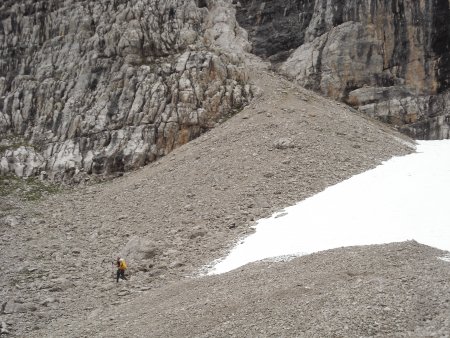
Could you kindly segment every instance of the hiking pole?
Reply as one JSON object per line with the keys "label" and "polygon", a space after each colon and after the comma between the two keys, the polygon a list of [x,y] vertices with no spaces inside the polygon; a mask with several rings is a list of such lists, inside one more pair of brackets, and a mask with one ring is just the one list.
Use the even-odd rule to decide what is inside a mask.
{"label": "hiking pole", "polygon": [[[114,261],[111,261],[111,276],[114,277]],[[104,263],[110,260],[108,259],[110,258],[104,258],[101,263],[102,267]]]}

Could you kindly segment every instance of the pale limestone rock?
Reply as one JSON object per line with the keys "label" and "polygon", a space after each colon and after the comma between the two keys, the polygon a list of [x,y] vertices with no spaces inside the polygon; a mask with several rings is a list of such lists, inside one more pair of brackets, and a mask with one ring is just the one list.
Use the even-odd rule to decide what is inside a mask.
{"label": "pale limestone rock", "polygon": [[3,155],[0,155],[0,174],[4,174],[12,172],[21,177],[28,177],[33,176],[39,173],[41,168],[45,162],[43,156],[37,152],[31,147],[20,146],[20,147],[14,150],[9,150],[5,151]]}
{"label": "pale limestone rock", "polygon": [[[34,159],[13,159],[16,149],[12,146],[8,155],[0,154],[1,171],[22,175],[37,174],[44,169],[53,180],[70,182],[76,173],[107,175],[140,167],[164,155],[214,126],[221,117],[239,109],[248,103],[251,94],[242,54],[250,48],[245,31],[239,28],[231,1],[225,0],[210,2],[209,7],[199,6],[192,0],[176,0],[170,3],[153,0],[136,0],[114,6],[107,0],[69,5],[63,2],[50,5],[47,0],[35,1],[28,0],[21,6],[10,0],[0,6],[4,21],[0,30],[0,59],[8,62],[0,71],[0,141],[18,135],[31,145],[38,145]],[[11,59],[8,53],[19,43],[22,52]],[[48,20],[35,20],[38,15]]]}

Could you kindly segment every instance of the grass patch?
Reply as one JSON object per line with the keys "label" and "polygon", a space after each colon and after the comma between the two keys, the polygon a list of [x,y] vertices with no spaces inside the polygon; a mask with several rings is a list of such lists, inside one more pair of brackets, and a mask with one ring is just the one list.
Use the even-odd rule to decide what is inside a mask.
{"label": "grass patch", "polygon": [[40,181],[37,177],[33,177],[25,179],[9,174],[10,175],[0,176],[0,197],[12,196],[26,201],[36,201],[48,195],[58,193],[61,189],[60,187],[54,184],[49,183]]}
{"label": "grass patch", "polygon": [[0,154],[6,151],[7,150],[16,150],[22,146],[27,147],[35,148],[36,147],[27,142],[23,139],[19,137],[11,137],[3,140],[3,142],[0,138]]}

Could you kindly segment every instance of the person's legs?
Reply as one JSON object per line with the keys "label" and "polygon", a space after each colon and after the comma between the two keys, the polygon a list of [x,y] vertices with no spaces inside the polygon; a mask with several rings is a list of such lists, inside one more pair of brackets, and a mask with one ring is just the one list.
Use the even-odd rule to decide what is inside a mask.
{"label": "person's legs", "polygon": [[125,280],[127,280],[126,276],[125,278],[125,273],[124,275],[125,270],[120,270],[121,272],[121,278]]}
{"label": "person's legs", "polygon": [[116,274],[117,279],[116,277],[116,282],[120,281],[119,280],[119,278],[121,274],[121,270],[119,268],[117,271],[117,276]]}

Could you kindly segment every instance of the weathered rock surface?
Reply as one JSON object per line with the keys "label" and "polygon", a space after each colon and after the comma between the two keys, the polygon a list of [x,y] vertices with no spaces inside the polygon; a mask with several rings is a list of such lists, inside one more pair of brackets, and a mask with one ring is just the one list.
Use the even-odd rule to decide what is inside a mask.
{"label": "weathered rock surface", "polygon": [[449,93],[450,83],[450,10],[448,1],[379,0],[355,0],[343,2],[336,0],[285,0],[274,2],[242,0],[238,9],[238,18],[242,26],[247,29],[256,53],[276,61],[284,61],[280,66],[281,71],[305,87],[319,91],[335,99],[342,100],[373,116],[396,125],[411,136],[420,139],[441,139],[450,137]]}
{"label": "weathered rock surface", "polygon": [[[29,0],[17,1],[6,0],[0,6],[0,173],[12,172],[24,176],[34,175],[45,169],[54,180],[81,180],[83,173],[105,175],[137,168],[162,156],[211,128],[217,121],[243,107],[251,96],[251,90],[247,83],[248,74],[242,66],[242,52],[249,49],[246,33],[236,23],[234,8],[228,0],[211,2],[207,7],[204,1],[184,0],[165,1],[151,0],[119,1],[115,0],[58,2],[46,0],[36,1]],[[14,140],[18,135],[26,145],[17,150]]]}
{"label": "weathered rock surface", "polygon": [[305,42],[305,34],[308,27],[314,14],[314,10],[315,0],[300,0],[262,1],[242,0],[244,1],[237,1],[237,18],[239,22],[248,32],[249,38],[253,45],[253,53],[269,59],[275,62],[285,61],[292,52],[292,50],[297,48]]}

